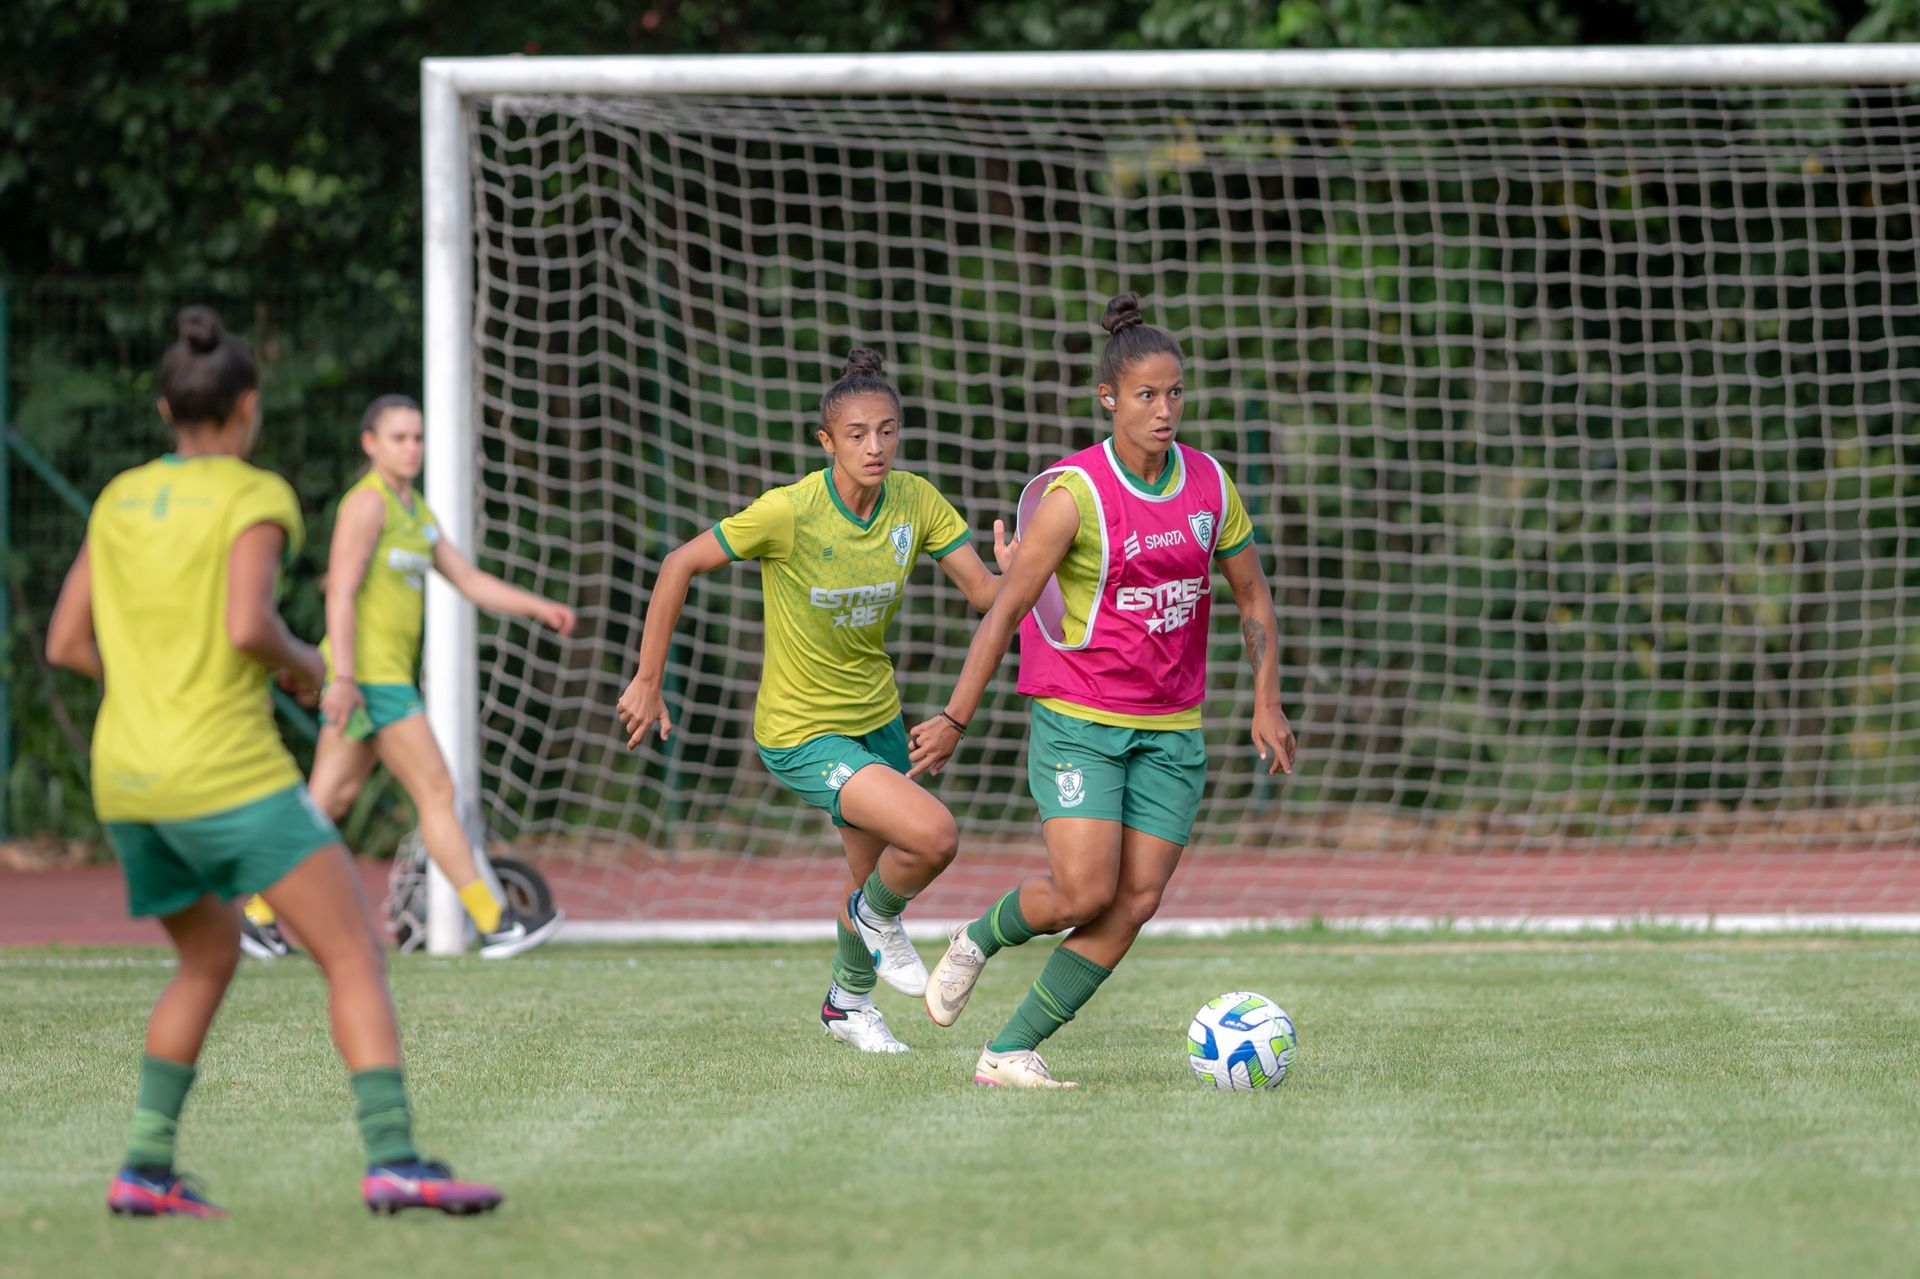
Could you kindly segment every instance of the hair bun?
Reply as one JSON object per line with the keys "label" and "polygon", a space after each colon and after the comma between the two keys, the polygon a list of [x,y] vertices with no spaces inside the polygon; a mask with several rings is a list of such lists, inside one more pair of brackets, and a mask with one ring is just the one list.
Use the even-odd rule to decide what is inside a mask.
{"label": "hair bun", "polygon": [[857,347],[849,352],[842,378],[861,376],[884,377],[884,359],[878,351],[865,347]]}
{"label": "hair bun", "polygon": [[1113,297],[1108,303],[1101,320],[1101,326],[1110,335],[1117,335],[1126,330],[1145,323],[1136,293],[1126,292]]}
{"label": "hair bun", "polygon": [[219,346],[224,336],[222,324],[216,312],[204,305],[196,305],[181,309],[176,318],[178,337],[195,353],[210,352]]}

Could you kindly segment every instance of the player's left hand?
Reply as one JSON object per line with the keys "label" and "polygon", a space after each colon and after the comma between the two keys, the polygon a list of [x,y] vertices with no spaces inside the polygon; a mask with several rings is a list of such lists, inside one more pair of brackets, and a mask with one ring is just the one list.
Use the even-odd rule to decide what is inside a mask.
{"label": "player's left hand", "polygon": [[994,523],[994,544],[993,549],[996,562],[1003,574],[1007,571],[1020,544],[1019,536],[1007,537],[1005,520],[996,519]]}
{"label": "player's left hand", "polygon": [[960,742],[962,735],[954,725],[942,715],[936,715],[911,729],[908,734],[910,745],[908,778],[913,779],[925,774],[936,775],[949,760]]}
{"label": "player's left hand", "polygon": [[1252,738],[1259,750],[1260,759],[1268,764],[1269,776],[1281,771],[1291,776],[1297,748],[1297,740],[1286,715],[1278,706],[1256,707],[1251,732]]}
{"label": "player's left hand", "polygon": [[629,732],[627,747],[630,751],[636,748],[648,731],[657,725],[659,741],[668,741],[673,727],[658,682],[637,673],[617,703],[617,712],[624,729]]}
{"label": "player's left hand", "polygon": [[561,604],[546,601],[534,615],[537,621],[556,632],[562,637],[570,636],[574,628],[577,617],[573,609]]}

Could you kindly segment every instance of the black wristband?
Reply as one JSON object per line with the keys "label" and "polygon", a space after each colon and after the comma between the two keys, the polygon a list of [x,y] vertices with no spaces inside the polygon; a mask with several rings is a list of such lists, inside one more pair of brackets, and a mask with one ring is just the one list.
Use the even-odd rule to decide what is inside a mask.
{"label": "black wristband", "polygon": [[952,725],[961,736],[966,736],[968,726],[942,708],[938,713]]}

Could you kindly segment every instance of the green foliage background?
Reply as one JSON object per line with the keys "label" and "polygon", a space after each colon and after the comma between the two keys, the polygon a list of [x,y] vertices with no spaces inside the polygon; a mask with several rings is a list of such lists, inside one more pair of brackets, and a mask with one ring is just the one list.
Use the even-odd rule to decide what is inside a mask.
{"label": "green foliage background", "polygon": [[[1228,47],[1341,47],[1905,39],[1920,36],[1920,1],[1757,0],[1720,6],[1668,0],[1581,4],[1467,0],[1447,5],[1361,0],[1109,0],[1063,7],[1045,0],[774,3],[769,0],[659,0],[650,7],[599,0],[218,0],[14,0],[0,29],[0,274],[12,293],[11,382],[17,429],[90,496],[116,470],[161,447],[150,376],[175,306],[210,300],[255,341],[266,367],[269,417],[264,459],[292,477],[312,518],[310,546],[325,546],[331,502],[352,466],[351,429],[361,403],[379,391],[417,389],[420,370],[418,60],[426,55]],[[37,670],[33,648],[80,526],[27,471],[15,465],[8,579],[16,609],[4,657],[13,682],[17,764],[8,784],[18,828],[85,835],[84,761],[73,747],[90,722],[91,691]],[[1524,524],[1485,544],[1487,591],[1520,597],[1555,573],[1548,530]],[[1653,743],[1692,710],[1663,704],[1660,680],[1696,660],[1768,661],[1760,654],[1661,658],[1621,703],[1621,730]],[[1903,424],[1843,442],[1876,477],[1911,450]],[[317,554],[308,550],[287,608],[302,633],[318,633]],[[1785,599],[1800,587],[1758,550],[1745,567],[1757,595]],[[1418,457],[1450,446],[1412,425],[1382,443]],[[1309,479],[1318,446],[1309,415],[1288,465]],[[1515,440],[1515,461],[1552,461],[1569,440]],[[1905,655],[1864,674],[1868,694],[1910,674]],[[1674,561],[1656,567],[1679,582],[1697,571],[1676,529]],[[1351,590],[1390,593],[1405,587],[1355,567]],[[1595,626],[1659,626],[1657,603],[1645,617],[1581,619]],[[1552,618],[1541,619],[1544,648],[1515,661],[1553,662]],[[1358,253],[1354,238],[1329,227],[1328,254]],[[1858,547],[1899,530],[1835,529]],[[1532,522],[1546,517],[1541,493],[1515,492]],[[1473,716],[1474,708],[1433,706],[1436,724]],[[1686,447],[1649,427],[1648,453]],[[1427,264],[1407,262],[1404,287],[1420,289]],[[1825,495],[1844,506],[1849,478],[1837,473]],[[1887,511],[1914,495],[1898,490],[1872,495]],[[1770,416],[1760,432],[1794,430],[1787,412]],[[1760,484],[1815,483],[1801,469]],[[1888,722],[1870,727],[1895,737],[1916,726]],[[1650,422],[1676,405],[1646,404]],[[1821,716],[1846,707],[1787,708]]]}

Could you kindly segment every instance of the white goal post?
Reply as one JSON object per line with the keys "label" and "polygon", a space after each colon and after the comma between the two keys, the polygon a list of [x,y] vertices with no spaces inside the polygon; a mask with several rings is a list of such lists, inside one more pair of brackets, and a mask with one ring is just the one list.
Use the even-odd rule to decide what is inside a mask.
{"label": "white goal post", "polygon": [[[482,477],[482,381],[488,374],[480,365],[476,340],[476,166],[485,147],[477,134],[485,123],[481,113],[500,104],[545,104],[540,109],[562,118],[568,109],[651,100],[699,100],[708,119],[761,100],[790,104],[801,100],[851,98],[860,104],[879,104],[877,112],[896,102],[922,99],[966,100],[971,105],[1032,99],[1036,120],[1031,123],[1032,136],[1050,137],[1046,103],[1075,100],[1075,102],[1110,102],[1120,92],[1138,97],[1141,103],[1169,97],[1174,103],[1221,96],[1221,100],[1249,100],[1258,94],[1287,94],[1302,101],[1319,94],[1357,94],[1356,117],[1366,117],[1369,102],[1391,102],[1382,134],[1366,133],[1373,125],[1361,122],[1359,140],[1391,147],[1405,118],[1427,130],[1429,150],[1405,158],[1405,164],[1430,177],[1431,165],[1453,163],[1453,156],[1472,157],[1500,182],[1503,157],[1517,155],[1536,180],[1555,160],[1547,150],[1535,158],[1521,126],[1500,119],[1493,126],[1463,107],[1455,116],[1444,109],[1407,106],[1419,93],[1452,94],[1448,102],[1461,102],[1465,94],[1502,94],[1508,90],[1537,91],[1545,99],[1558,92],[1611,92],[1611,90],[1845,90],[1886,86],[1900,91],[1920,86],[1920,46],[1881,44],[1799,44],[1799,46],[1726,46],[1726,48],[1509,48],[1509,50],[1409,50],[1409,52],[1089,52],[1089,54],[904,54],[904,56],[726,56],[726,58],[433,58],[420,64],[420,106],[422,106],[422,171],[424,171],[424,407],[426,407],[426,496],[451,539],[469,551],[481,551],[482,506],[490,493]],[[1693,717],[1683,708],[1672,711],[1672,721],[1647,711],[1645,732],[1660,732],[1680,739],[1680,747],[1685,752],[1697,747],[1697,759],[1706,760],[1691,772],[1676,767],[1676,781],[1649,799],[1637,791],[1630,801],[1591,770],[1631,772],[1643,766],[1639,756],[1619,748],[1631,728],[1594,728],[1594,737],[1587,739],[1589,711],[1567,710],[1568,730],[1544,728],[1552,709],[1524,702],[1555,676],[1488,676],[1485,671],[1510,650],[1503,610],[1492,603],[1474,603],[1480,628],[1464,639],[1471,628],[1448,630],[1443,641],[1449,650],[1436,657],[1421,647],[1422,640],[1407,640],[1409,669],[1428,656],[1438,663],[1435,684],[1424,694],[1412,685],[1420,683],[1409,675],[1399,693],[1412,705],[1419,696],[1437,704],[1453,699],[1452,719],[1442,713],[1433,723],[1446,756],[1446,742],[1459,739],[1464,759],[1501,738],[1540,732],[1540,748],[1530,752],[1531,761],[1515,760],[1501,769],[1489,763],[1485,781],[1470,772],[1485,761],[1460,763],[1453,793],[1442,793],[1451,777],[1446,759],[1435,762],[1399,743],[1380,745],[1374,729],[1355,725],[1403,713],[1379,667],[1390,663],[1367,664],[1364,673],[1314,656],[1338,652],[1338,638],[1329,638],[1327,649],[1303,649],[1297,663],[1300,688],[1329,704],[1324,741],[1352,741],[1352,784],[1324,788],[1295,812],[1300,829],[1321,832],[1321,842],[1344,811],[1390,814],[1415,784],[1406,783],[1407,767],[1419,774],[1419,787],[1434,787],[1434,793],[1409,807],[1419,816],[1438,820],[1450,852],[1469,825],[1483,837],[1492,831],[1511,838],[1515,850],[1584,847],[1582,839],[1617,837],[1624,848],[1650,843],[1666,845],[1696,832],[1695,813],[1738,826],[1760,782],[1735,782],[1734,764],[1723,764],[1727,751],[1738,751],[1746,737],[1728,727],[1727,700],[1744,698],[1757,676],[1734,674],[1724,662],[1712,670],[1688,664],[1683,652],[1708,631],[1740,628],[1740,621],[1711,617],[1687,602],[1664,622],[1655,602],[1655,621],[1647,628],[1647,648],[1635,637],[1607,633],[1607,645],[1618,644],[1623,668],[1634,661],[1644,664],[1648,688],[1660,696],[1665,690],[1690,700],[1692,689],[1701,689],[1703,700],[1692,704]],[[1793,661],[1785,661],[1782,688],[1789,688],[1784,712],[1800,752],[1784,766],[1768,773],[1767,785],[1788,796],[1778,820],[1769,819],[1767,839],[1792,839],[1795,849],[1812,849],[1816,836],[1792,825],[1802,810],[1870,812],[1870,818],[1846,818],[1873,849],[1907,849],[1915,839],[1911,808],[1912,788],[1887,761],[1881,772],[1870,772],[1862,760],[1901,760],[1914,755],[1920,723],[1911,713],[1920,704],[1920,684],[1916,684],[1906,648],[1920,643],[1920,633],[1910,629],[1896,602],[1888,631],[1870,632],[1864,623],[1842,625],[1832,600],[1851,590],[1860,615],[1879,616],[1889,591],[1903,590],[1907,574],[1906,546],[1884,551],[1859,551],[1859,583],[1844,587],[1839,572],[1820,578],[1821,614],[1790,615],[1785,626],[1804,628],[1808,637],[1806,652],[1795,649]],[[1356,408],[1351,427],[1326,442],[1338,453],[1338,467],[1348,467],[1366,433],[1406,430],[1414,411],[1442,412],[1449,433],[1482,413],[1521,413],[1518,397],[1558,412],[1563,406],[1554,387],[1579,376],[1582,344],[1577,331],[1564,353],[1519,374],[1509,356],[1493,350],[1516,339],[1510,335],[1465,334],[1457,342],[1435,337],[1432,350],[1418,354],[1379,353],[1368,357],[1381,363],[1357,371],[1355,382],[1327,393],[1326,405],[1345,405],[1354,399],[1370,399],[1364,414]],[[488,700],[480,661],[482,635],[474,609],[451,588],[435,577],[429,587],[426,607],[426,655],[423,669],[429,722],[441,741],[471,827],[484,827],[484,745],[482,745],[482,705]],[[1857,410],[1857,418],[1867,414],[1864,405],[1877,405],[1885,395],[1897,403],[1905,395],[1910,315],[1892,315],[1906,303],[1891,302],[1885,292],[1852,292],[1853,280],[1884,268],[1865,265],[1866,255],[1845,235],[1834,242],[1834,251],[1846,257],[1836,276],[1846,285],[1829,297],[1818,293],[1811,302],[1779,302],[1784,326],[1810,307],[1839,327],[1855,324],[1855,312],[1864,317],[1874,336],[1860,338],[1860,346],[1889,351],[1870,371],[1836,372],[1823,352],[1810,384],[1819,383],[1815,409],[1837,422],[1821,436],[1835,457],[1846,457],[1854,428],[1838,418]],[[1694,382],[1733,383],[1747,377],[1753,384],[1791,374],[1727,373],[1719,355],[1694,363],[1702,343],[1718,351],[1730,340],[1715,330],[1702,336],[1663,329],[1659,338],[1644,338],[1647,351],[1636,351],[1614,369],[1619,378],[1669,378],[1654,363],[1672,357],[1678,373],[1669,374],[1682,403],[1708,405],[1700,413],[1719,415],[1722,430],[1739,430],[1726,424],[1734,399],[1698,392]],[[1858,148],[1862,181],[1868,181],[1877,165],[1884,165],[1890,138],[1905,147],[1915,134],[1907,133],[1911,103],[1906,95],[1881,111],[1880,104],[1858,108],[1860,121],[1836,125],[1834,149]],[[1407,219],[1410,204],[1380,205],[1379,225],[1416,225],[1406,232],[1421,242],[1452,242],[1452,235],[1466,253],[1476,252],[1494,221],[1467,224],[1477,212],[1467,208],[1467,221],[1455,220],[1462,230],[1444,229],[1444,219],[1462,213],[1458,201],[1432,210],[1412,209],[1413,217]],[[1622,267],[1622,278],[1608,277],[1611,254],[1625,251],[1601,233],[1592,267],[1575,267],[1593,274],[1574,280],[1575,301],[1560,308],[1585,320],[1590,309],[1611,307],[1613,302],[1596,302],[1602,296],[1612,299],[1626,273],[1640,270],[1635,264]],[[1653,165],[1690,174],[1692,143],[1677,134],[1699,127],[1699,118],[1668,126],[1663,106],[1647,106],[1645,137]],[[1560,491],[1552,484],[1571,483],[1583,495],[1581,472],[1572,463],[1539,463],[1543,475],[1538,490],[1525,488],[1534,472],[1520,462],[1502,463],[1513,488],[1508,489],[1512,504],[1556,503]],[[1305,360],[1318,327],[1332,322],[1287,317],[1272,322],[1286,331],[1241,332],[1236,321],[1222,321],[1218,348],[1296,343]],[[465,928],[459,901],[437,871],[432,882],[428,945],[435,954],[461,949]],[[1844,679],[1861,682],[1861,698],[1878,695],[1892,708],[1879,718],[1862,708],[1853,717],[1807,711],[1796,689],[1830,689]],[[1858,501],[1860,518],[1838,521],[1869,542],[1868,530],[1907,495],[1907,463],[1897,441],[1890,474],[1891,498],[1867,493],[1874,476],[1863,476]],[[1709,493],[1694,482],[1708,482],[1719,465],[1676,463],[1676,483],[1687,492],[1674,498],[1692,513],[1686,519],[1714,517],[1716,509],[1737,503],[1732,488],[1713,488]],[[1477,503],[1481,513],[1495,499],[1472,488],[1456,460],[1431,466],[1445,473],[1431,528],[1460,532],[1454,508]],[[618,832],[625,808],[601,799],[601,782],[570,784],[551,804],[549,826],[563,822],[568,809],[607,812],[607,833]],[[1458,385],[1438,379],[1404,392],[1381,390],[1388,380],[1414,367],[1448,369],[1456,354],[1474,364]],[[1552,529],[1534,551],[1500,549],[1518,562],[1533,554],[1545,575],[1541,580],[1557,581],[1550,567],[1567,547],[1577,549],[1587,532],[1571,532],[1549,547],[1556,535]],[[1660,494],[1618,498],[1624,522],[1640,519],[1639,508],[1652,502],[1656,521],[1623,535],[1624,545],[1642,545],[1659,537]],[[1728,257],[1721,258],[1718,241],[1706,247],[1704,258],[1695,257],[1695,267],[1708,274],[1745,270],[1733,258],[1750,249],[1744,227],[1734,230],[1734,240],[1728,240]],[[1535,629],[1550,632],[1556,626],[1577,630],[1593,621],[1582,602],[1558,597]],[[1652,316],[1653,303],[1621,302],[1618,313],[1633,325],[1678,325],[1673,313],[1685,308],[1678,298]],[[1584,657],[1545,657],[1548,672],[1575,672],[1564,677],[1599,686],[1612,678]],[[1394,331],[1417,322],[1413,302],[1377,302],[1363,297],[1362,305]],[[1492,285],[1533,288],[1530,272],[1565,275],[1567,267],[1544,268],[1514,256]],[[1579,565],[1591,574],[1594,597],[1627,597],[1637,592],[1632,584],[1609,584],[1600,569],[1612,561],[1583,558]],[[1672,580],[1698,581],[1701,592],[1726,596],[1722,583],[1706,584],[1704,567],[1679,568],[1680,576],[1663,576],[1650,589],[1657,602]],[[1372,637],[1378,625],[1356,593],[1342,593],[1338,609]],[[1816,165],[1832,163],[1832,156],[1800,157],[1790,144],[1781,144],[1779,162],[1804,166],[1810,182],[1816,181]],[[613,582],[607,597],[625,599],[638,592],[637,584],[617,584],[621,572],[633,572],[625,561],[609,561],[615,567],[597,569]],[[1631,164],[1634,135],[1609,136],[1607,163]],[[1633,465],[1601,450],[1580,453],[1582,464],[1630,471]],[[1301,599],[1322,599],[1321,568],[1301,568]],[[1834,741],[1836,754],[1852,751],[1847,768],[1827,768],[1809,760],[1822,756],[1823,743]],[[1464,585],[1467,567],[1446,576],[1446,586],[1433,591],[1452,591],[1453,602],[1483,588]],[[1408,601],[1437,601],[1444,605],[1441,593],[1424,593],[1410,585],[1398,603],[1381,603],[1382,612],[1405,608]],[[1226,194],[1208,192],[1205,197],[1184,187],[1167,198],[1179,218],[1179,200],[1214,200],[1229,205]],[[1819,530],[1806,532],[1798,521],[1787,535],[1796,562]],[[540,200],[539,179],[517,172],[500,190],[528,186],[530,203]],[[1261,267],[1260,287],[1281,288],[1284,271],[1298,271],[1298,267]],[[1797,511],[1815,500],[1798,487],[1782,500],[1782,511]],[[759,475],[742,482],[734,495],[742,504],[766,486]],[[1799,257],[1783,257],[1754,271],[1776,271],[1776,279],[1797,268]],[[1825,512],[1850,499],[1836,490],[1820,490]],[[557,205],[540,205],[527,227],[538,229],[541,217],[555,219]],[[1219,355],[1212,364],[1231,376],[1241,355]],[[1629,415],[1628,409],[1600,409],[1581,399],[1578,413]],[[1780,462],[1791,483],[1811,482],[1797,467],[1799,463]],[[1340,472],[1330,486],[1352,490],[1359,472]],[[911,148],[913,132],[903,123],[890,146]],[[783,422],[802,422],[809,407],[783,407]],[[1244,835],[1244,826],[1228,826],[1226,817],[1207,829]],[[564,361],[556,357],[553,367],[541,375],[564,381]],[[1912,191],[1911,174],[1904,171],[1886,181]],[[1433,551],[1464,563],[1479,551]],[[1860,425],[1859,448],[1872,453],[1870,429]],[[1351,268],[1350,281],[1376,271],[1368,262]],[[1859,672],[1852,669],[1855,646],[1869,659]],[[1713,209],[1687,207],[1687,217],[1711,217]],[[1354,515],[1351,526],[1371,528],[1371,515]],[[1546,759],[1568,759],[1560,772],[1550,772]],[[1540,205],[1519,210],[1536,221],[1543,217]],[[1768,146],[1768,134],[1755,130],[1754,148]],[[1591,790],[1599,796],[1593,808],[1582,808],[1583,798]],[[555,168],[567,164],[564,146],[557,144]],[[836,118],[842,128],[858,118],[858,110]],[[645,142],[632,143],[632,155],[649,155]],[[1647,400],[1646,417],[1657,417],[1664,410]],[[1642,342],[1642,336],[1620,337],[1621,348]],[[1287,288],[1298,288],[1300,299],[1312,291],[1296,279]],[[1022,306],[1045,303],[1040,288]],[[1330,207],[1355,198],[1321,196]],[[756,386],[774,386],[781,379],[768,374]],[[1516,523],[1507,542],[1524,542]],[[799,384],[819,384],[815,374],[796,379]],[[1770,588],[1766,584],[1752,588],[1758,601]],[[1628,209],[1623,217],[1647,217],[1642,209]],[[1086,372],[1085,345],[1074,352]],[[1655,822],[1680,822],[1651,834]],[[1780,232],[1780,239],[1798,241],[1799,232]],[[841,352],[852,334],[836,334]],[[538,363],[540,351],[528,348],[527,360]],[[721,158],[733,164],[748,148]],[[1500,914],[1498,902],[1477,914]],[[1818,255],[1824,244],[1812,244],[1808,255]],[[887,331],[859,336],[885,340]],[[779,404],[790,405],[781,383]],[[1281,478],[1273,480],[1275,495],[1284,487]],[[1382,196],[1382,200],[1412,200],[1401,195]],[[1621,120],[1636,104],[1620,107]],[[1464,271],[1480,271],[1477,258]],[[1412,497],[1419,495],[1419,480],[1413,480]],[[824,355],[810,355],[824,369]],[[1228,145],[1233,144],[1233,133],[1223,130]],[[1459,814],[1469,814],[1471,821],[1459,824]],[[1585,914],[1572,907],[1558,914]],[[1676,264],[1687,254],[1674,249]],[[981,520],[964,510],[978,529]],[[1351,330],[1365,343],[1365,330]],[[620,229],[607,230],[607,236],[618,238]],[[1671,640],[1662,640],[1661,628],[1667,628]],[[1171,146],[1182,144],[1175,129]],[[958,653],[951,653],[953,667],[958,668]],[[1399,98],[1365,98],[1370,93]],[[1215,666],[1221,664],[1221,651],[1215,651]],[[990,527],[993,513],[985,513],[985,524]],[[1558,440],[1548,440],[1548,456]],[[1754,760],[1752,747],[1742,759]],[[1341,267],[1324,267],[1336,276]],[[1808,589],[1792,583],[1789,591]],[[1409,462],[1409,475],[1420,470]],[[701,182],[718,181],[701,174]],[[1763,503],[1763,497],[1753,497],[1751,503]],[[1499,693],[1486,693],[1495,683]],[[769,293],[779,284],[765,284]],[[1409,551],[1414,560],[1422,551]]]}

